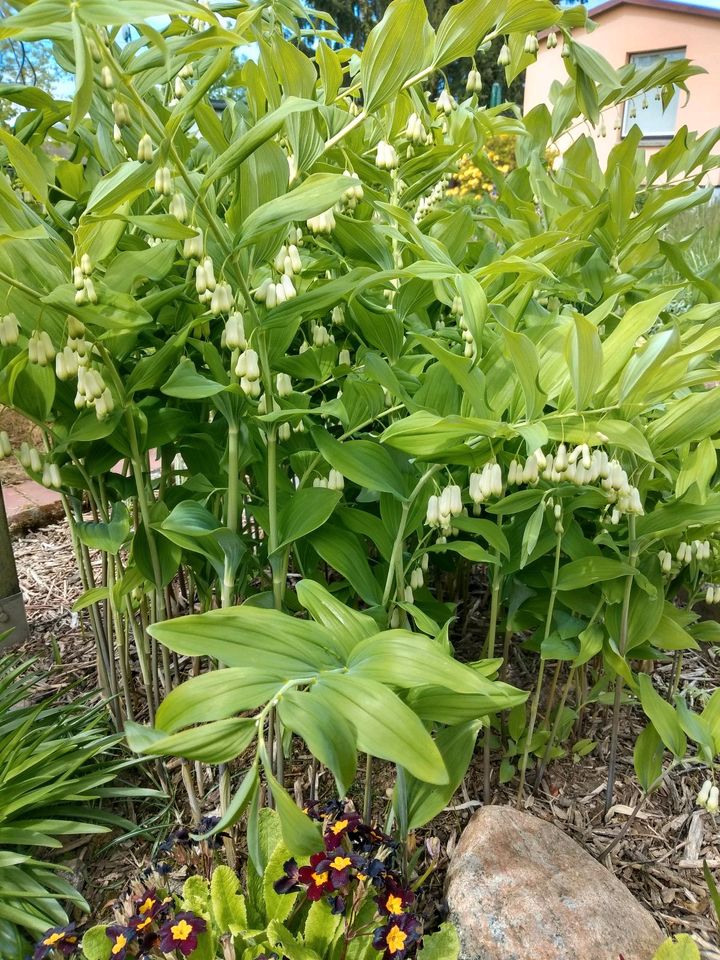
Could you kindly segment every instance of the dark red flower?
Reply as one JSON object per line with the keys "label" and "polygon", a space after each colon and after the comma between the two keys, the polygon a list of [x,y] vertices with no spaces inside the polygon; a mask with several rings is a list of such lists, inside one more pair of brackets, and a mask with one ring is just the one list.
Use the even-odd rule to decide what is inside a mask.
{"label": "dark red flower", "polygon": [[163,952],[168,953],[178,949],[185,957],[198,947],[198,935],[206,930],[206,921],[188,910],[177,914],[163,925],[160,930],[160,947]]}
{"label": "dark red flower", "polygon": [[135,898],[136,912],[140,916],[153,918],[165,909],[173,900],[169,897],[160,898],[155,889],[146,889],[140,896]]}
{"label": "dark red flower", "polygon": [[307,896],[309,900],[314,901],[320,900],[324,894],[332,892],[334,888],[330,880],[329,861],[324,853],[317,853],[310,858],[310,865],[300,868],[298,875],[299,881],[307,887]]}
{"label": "dark red flower", "polygon": [[341,895],[336,895],[327,898],[327,902],[333,915],[344,915],[347,905],[345,897]]}
{"label": "dark red flower", "polygon": [[333,823],[329,825],[324,835],[325,848],[329,851],[336,849],[342,844],[343,837],[356,830],[361,823],[361,818],[355,813],[344,813],[337,818]]}
{"label": "dark red flower", "polygon": [[79,947],[79,937],[75,930],[75,923],[66,926],[48,929],[35,946],[32,960],[43,960],[54,950],[66,957],[71,956]]}
{"label": "dark red flower", "polygon": [[417,918],[409,914],[393,917],[383,926],[374,931],[373,946],[377,951],[383,951],[382,956],[383,960],[403,960],[410,955],[422,936],[422,927]]}
{"label": "dark red flower", "polygon": [[386,916],[398,916],[405,913],[407,907],[412,904],[415,898],[413,892],[402,887],[393,880],[388,880],[384,889],[376,899],[379,911]]}
{"label": "dark red flower", "polygon": [[110,956],[112,960],[123,960],[126,956],[129,946],[135,935],[134,929],[116,924],[106,927],[106,934],[111,942]]}
{"label": "dark red flower", "polygon": [[287,894],[296,892],[300,889],[299,884],[299,869],[295,859],[292,858],[283,863],[284,875],[274,882],[274,888],[277,893],[282,894]]}

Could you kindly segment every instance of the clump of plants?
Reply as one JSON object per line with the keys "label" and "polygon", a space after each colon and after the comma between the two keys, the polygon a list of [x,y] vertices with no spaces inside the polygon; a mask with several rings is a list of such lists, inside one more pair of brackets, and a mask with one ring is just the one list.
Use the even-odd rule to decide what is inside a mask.
{"label": "clump of plants", "polygon": [[[346,958],[398,960],[417,956],[426,960],[450,960],[458,955],[459,945],[453,927],[444,924],[437,933],[425,936],[422,921],[415,911],[415,891],[403,881],[396,840],[363,821],[350,805],[334,802],[313,805],[310,812],[322,829],[321,848],[300,862],[291,856],[281,839],[277,815],[266,809],[261,817],[258,839],[266,864],[261,874],[248,862],[244,885],[230,867],[216,863],[211,851],[218,844],[195,843],[187,831],[178,831],[163,848],[181,850],[173,865],[166,859],[149,869],[143,882],[133,884],[128,895],[118,903],[113,921],[80,932],[74,925],[46,930],[35,947],[34,960],[59,957],[82,957],[86,960],[123,960],[127,957],[215,958],[253,960],[342,960]],[[183,882],[173,875],[190,873]]]}
{"label": "clump of plants", "polygon": [[[351,50],[324,13],[275,3],[200,4],[192,0],[91,1],[77,4],[33,3],[0,23],[0,37],[48,40],[77,81],[72,103],[33,89],[3,89],[24,108],[0,135],[0,299],[0,401],[23,413],[43,432],[45,451],[14,450],[32,477],[60,490],[85,591],[77,602],[97,642],[98,683],[116,724],[139,753],[181,757],[181,778],[196,822],[208,792],[218,788],[221,831],[247,815],[249,855],[258,872],[261,799],[272,796],[291,855],[316,853],[321,834],[286,791],[285,767],[299,736],[346,796],[365,756],[366,811],[372,799],[374,757],[395,766],[393,814],[403,836],[441,811],[461,782],[482,732],[484,795],[514,779],[519,804],[556,758],[570,751],[579,760],[597,747],[583,729],[588,708],[605,710],[609,732],[607,806],[613,801],[620,726],[628,708],[648,718],[635,752],[637,776],[647,792],[687,759],[705,768],[713,789],[719,701],[682,685],[683,656],[718,640],[718,630],[699,619],[700,600],[715,600],[720,577],[716,448],[720,424],[716,374],[718,293],[706,267],[682,258],[664,239],[675,217],[708,203],[718,134],[681,131],[650,158],[638,150],[642,132],[633,126],[601,168],[593,138],[578,131],[648,93],[667,103],[701,68],[681,59],[615,68],[572,35],[588,12],[542,0],[461,0],[433,30],[423,0],[394,0],[360,52]],[[563,43],[564,81],[522,119],[479,104],[474,58],[479,47],[496,42],[509,83],[533,60],[543,31]],[[488,622],[468,664],[454,659],[450,628],[479,578],[489,585]],[[469,154],[493,171],[494,197],[461,205],[446,196],[459,160]],[[431,79],[457,59],[468,61],[472,84],[434,96]],[[514,163],[502,172],[487,159],[495,137],[514,137]],[[236,67],[235,54],[250,44],[258,55]],[[573,134],[557,168],[546,161]],[[651,667],[670,662],[669,686]],[[521,662],[526,690],[511,686]]]}

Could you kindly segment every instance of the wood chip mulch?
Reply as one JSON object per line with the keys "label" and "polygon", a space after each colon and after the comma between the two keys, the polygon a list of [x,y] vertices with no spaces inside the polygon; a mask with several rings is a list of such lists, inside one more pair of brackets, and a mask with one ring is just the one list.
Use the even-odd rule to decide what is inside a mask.
{"label": "wood chip mulch", "polygon": [[[720,960],[717,926],[702,869],[705,860],[720,886],[720,820],[697,808],[694,802],[704,774],[696,769],[677,770],[645,804],[611,854],[602,860],[650,911],[668,934],[690,933],[702,944],[704,960]],[[72,605],[82,590],[66,524],[62,522],[17,538],[14,548],[31,631],[22,653],[38,657],[38,668],[46,671],[39,693],[53,693],[69,682],[88,692],[94,690],[95,660],[93,639],[82,618],[72,612]],[[598,742],[592,753],[578,761],[568,758],[554,762],[526,806],[532,813],[556,824],[596,857],[623,829],[642,797],[633,773],[632,748],[643,722],[637,712],[624,714],[615,803],[606,819],[603,814],[609,722],[605,708],[599,708],[582,735]],[[440,863],[445,862],[474,810],[482,803],[482,750],[478,751],[463,786],[447,810],[416,838],[429,850],[440,851]],[[716,689],[720,675],[720,661],[713,647],[685,655],[680,689],[691,689],[696,696]],[[443,873],[442,865],[429,881],[427,895],[441,911]],[[494,803],[514,803],[516,783],[494,787]],[[668,663],[657,668],[656,677],[660,692],[669,680],[671,667]],[[143,859],[136,841],[132,855],[126,852],[128,873]],[[123,872],[115,853],[112,866],[119,880]],[[97,864],[98,875],[108,874],[107,864]]]}

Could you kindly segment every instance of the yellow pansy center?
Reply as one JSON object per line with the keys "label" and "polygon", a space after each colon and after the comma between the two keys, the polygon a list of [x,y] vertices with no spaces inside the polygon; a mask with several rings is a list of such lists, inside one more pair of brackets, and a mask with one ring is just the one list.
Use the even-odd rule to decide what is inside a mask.
{"label": "yellow pansy center", "polygon": [[148,897],[145,901],[139,908],[139,913],[144,914],[150,911],[153,907],[156,901],[153,897]]}
{"label": "yellow pansy center", "polygon": [[48,938],[44,939],[43,944],[49,946],[51,946],[60,941],[64,938],[64,933],[58,933],[56,932],[51,934]]}
{"label": "yellow pansy center", "polygon": [[317,886],[321,886],[328,882],[328,871],[319,874],[317,873],[312,873],[312,878],[314,882]]}
{"label": "yellow pansy center", "polygon": [[402,898],[392,894],[388,896],[386,903],[386,908],[390,914],[397,915],[403,912]]}
{"label": "yellow pansy center", "polygon": [[137,924],[136,928],[139,932],[143,930],[152,923],[152,916],[148,916]]}
{"label": "yellow pansy center", "polygon": [[350,867],[352,862],[349,858],[338,856],[330,863],[330,866],[333,870],[340,871],[344,870],[345,868]]}
{"label": "yellow pansy center", "polygon": [[362,873],[358,873],[357,875],[357,879],[361,882],[365,882],[367,879],[367,875],[366,875]]}
{"label": "yellow pansy center", "polygon": [[342,833],[347,827],[350,822],[346,819],[335,822],[331,829],[331,832],[336,835]]}
{"label": "yellow pansy center", "polygon": [[177,924],[171,927],[171,933],[174,940],[185,941],[192,934],[193,930],[192,926],[185,920],[181,919]]}
{"label": "yellow pansy center", "polygon": [[128,942],[126,937],[122,934],[119,934],[116,939],[114,944],[111,949],[111,954],[116,955],[120,953],[127,945]]}
{"label": "yellow pansy center", "polygon": [[397,926],[393,926],[388,934],[386,940],[389,953],[393,954],[403,949],[407,936],[408,935]]}

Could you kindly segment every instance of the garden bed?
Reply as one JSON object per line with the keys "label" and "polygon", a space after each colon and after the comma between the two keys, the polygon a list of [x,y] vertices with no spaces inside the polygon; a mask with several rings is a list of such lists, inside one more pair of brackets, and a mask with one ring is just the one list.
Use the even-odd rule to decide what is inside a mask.
{"label": "garden bed", "polygon": [[[707,958],[718,956],[709,945],[714,941],[714,920],[702,869],[704,859],[715,873],[720,867],[720,846],[715,819],[694,805],[702,775],[690,772],[673,775],[645,804],[605,862],[652,913],[668,934],[688,932],[705,941]],[[38,667],[47,672],[40,691],[47,694],[74,683],[74,691],[91,691],[96,687],[94,642],[82,618],[71,610],[81,590],[67,525],[62,522],[19,536],[14,545],[31,631],[22,653],[38,658]],[[583,735],[598,742],[594,751],[577,763],[571,757],[552,763],[540,787],[528,798],[527,807],[534,815],[553,822],[597,857],[616,838],[642,797],[633,774],[632,749],[642,725],[629,719],[622,727],[615,805],[606,821],[603,816],[608,732],[604,707],[588,719]],[[127,879],[152,856],[154,844],[177,825],[169,811],[156,802],[141,801],[132,807],[133,818],[147,832],[128,843],[84,842],[77,849],[77,881],[98,911],[123,892]],[[440,864],[425,888],[426,914],[433,921],[442,916],[444,875],[447,859],[474,810],[482,805],[482,754],[478,750],[461,789],[446,810],[432,824],[418,833],[417,840],[431,850],[437,842],[441,851]],[[715,689],[720,684],[720,663],[713,647],[685,655],[682,680],[698,692]],[[484,614],[483,583],[474,580],[475,590],[468,602],[474,605],[458,653],[477,656]],[[299,790],[311,759],[300,743],[287,783],[297,778]],[[514,803],[515,786],[494,786],[493,802]],[[393,786],[392,770],[377,770],[376,795]],[[672,665],[656,666],[655,679],[660,690],[666,687]],[[215,796],[210,793],[203,812],[211,814]],[[513,681],[522,685],[520,671]]]}

